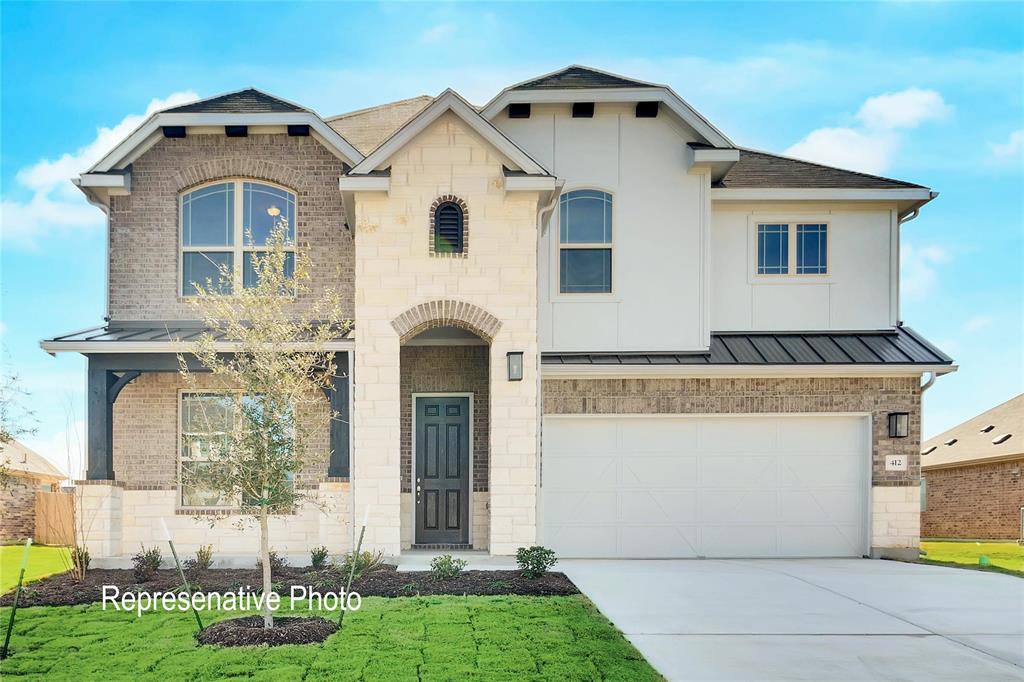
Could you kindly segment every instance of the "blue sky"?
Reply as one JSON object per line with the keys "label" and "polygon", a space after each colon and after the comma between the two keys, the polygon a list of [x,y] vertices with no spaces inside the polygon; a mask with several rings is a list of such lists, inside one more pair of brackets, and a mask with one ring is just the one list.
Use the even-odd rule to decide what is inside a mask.
{"label": "blue sky", "polygon": [[1024,4],[890,2],[875,4],[394,4],[1,3],[2,13],[2,79],[0,177],[3,205],[0,262],[0,331],[5,365],[20,372],[39,420],[39,434],[24,440],[63,467],[79,445],[84,409],[84,360],[79,356],[48,357],[36,344],[43,337],[100,323],[104,312],[103,219],[67,182],[162,103],[254,86],[313,108],[324,116],[451,87],[480,104],[507,84],[577,62],[670,85],[740,145],[793,154],[924,184],[942,192],[903,233],[903,319],[952,355],[962,369],[940,380],[924,399],[924,430],[930,436],[1024,390],[1024,198]]}

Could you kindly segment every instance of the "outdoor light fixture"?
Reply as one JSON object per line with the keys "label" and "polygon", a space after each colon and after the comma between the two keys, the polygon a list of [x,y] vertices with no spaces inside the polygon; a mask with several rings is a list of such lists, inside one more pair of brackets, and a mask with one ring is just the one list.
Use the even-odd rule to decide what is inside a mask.
{"label": "outdoor light fixture", "polygon": [[523,352],[507,352],[508,374],[508,381],[521,381],[523,378]]}
{"label": "outdoor light fixture", "polygon": [[909,434],[909,414],[905,412],[895,412],[888,415],[888,434],[890,438],[906,438]]}

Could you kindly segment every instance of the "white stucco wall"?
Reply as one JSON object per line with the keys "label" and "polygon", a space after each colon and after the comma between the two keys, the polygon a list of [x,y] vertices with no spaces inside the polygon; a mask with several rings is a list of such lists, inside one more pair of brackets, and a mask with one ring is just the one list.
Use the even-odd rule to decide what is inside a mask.
{"label": "white stucco wall", "polygon": [[665,112],[653,119],[637,119],[633,104],[597,103],[594,118],[572,118],[570,104],[533,105],[530,119],[510,119],[503,111],[492,122],[566,183],[563,191],[592,187],[613,194],[613,292],[609,294],[560,294],[558,278],[558,211],[556,207],[549,230],[540,243],[539,270],[540,343],[542,351],[604,351],[695,350],[705,348],[702,221],[707,176],[688,174],[685,161],[686,143],[694,139]]}

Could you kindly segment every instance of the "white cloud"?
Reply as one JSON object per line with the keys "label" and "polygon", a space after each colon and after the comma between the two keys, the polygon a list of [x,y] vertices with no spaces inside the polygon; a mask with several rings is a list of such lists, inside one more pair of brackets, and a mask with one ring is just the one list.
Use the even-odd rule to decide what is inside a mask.
{"label": "white cloud", "polygon": [[931,245],[919,248],[906,241],[902,246],[900,254],[901,268],[900,290],[902,297],[906,300],[920,300],[925,298],[934,291],[938,281],[937,267],[950,261],[950,256],[941,246]]}
{"label": "white cloud", "polygon": [[803,139],[786,150],[786,155],[839,167],[875,174],[883,173],[891,166],[892,160],[902,143],[902,131],[914,128],[923,123],[947,120],[954,109],[944,101],[941,94],[933,90],[911,88],[898,92],[887,93],[869,98],[862,105],[855,116],[860,125],[855,127],[833,127],[814,130]]}
{"label": "white cloud", "polygon": [[1024,152],[1024,129],[1019,129],[1010,133],[1006,143],[990,143],[990,148],[994,157],[1001,160],[1007,160],[1022,156]]}
{"label": "white cloud", "polygon": [[102,215],[87,203],[84,197],[71,183],[71,179],[89,168],[126,137],[154,112],[199,99],[193,91],[175,92],[166,98],[151,100],[144,113],[129,115],[113,127],[100,127],[91,142],[72,153],[65,153],[55,160],[43,159],[18,171],[16,178],[18,185],[32,195],[25,201],[4,198],[0,204],[0,228],[4,245],[25,248],[34,248],[40,238],[70,230],[94,228],[103,224]]}
{"label": "white cloud", "polygon": [[994,319],[991,315],[982,314],[973,317],[969,319],[964,323],[963,327],[965,331],[972,332],[978,331],[988,327],[993,323]]}
{"label": "white cloud", "polygon": [[434,26],[423,31],[420,35],[418,42],[422,45],[431,45],[439,43],[453,36],[457,30],[457,25],[450,23],[442,23]]}

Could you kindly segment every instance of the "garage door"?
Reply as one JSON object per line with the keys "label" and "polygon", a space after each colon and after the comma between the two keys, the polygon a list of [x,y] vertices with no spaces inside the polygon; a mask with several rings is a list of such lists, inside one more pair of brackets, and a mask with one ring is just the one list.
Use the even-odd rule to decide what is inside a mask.
{"label": "garage door", "polygon": [[838,416],[743,416],[731,417],[635,416],[549,416],[544,419],[542,473],[542,542],[564,557],[769,557],[862,556],[866,551],[866,514],[869,453],[867,417]]}

